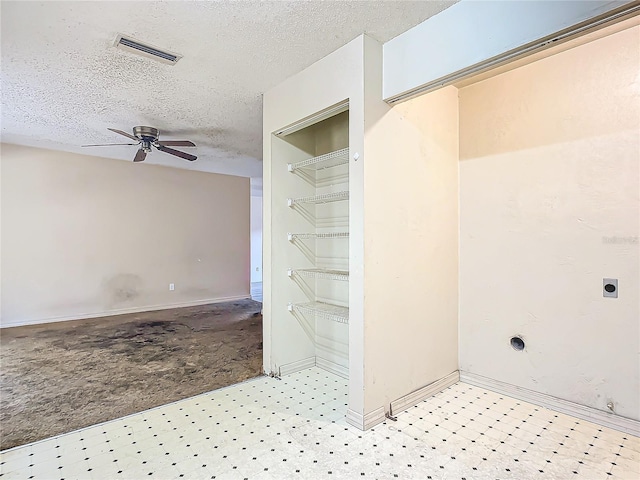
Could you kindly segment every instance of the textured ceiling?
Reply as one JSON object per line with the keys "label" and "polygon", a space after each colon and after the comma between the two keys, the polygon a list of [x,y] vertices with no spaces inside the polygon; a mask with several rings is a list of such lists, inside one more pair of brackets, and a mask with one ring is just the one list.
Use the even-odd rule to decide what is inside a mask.
{"label": "textured ceiling", "polygon": [[[149,163],[253,177],[262,176],[261,94],[291,75],[298,72],[364,32],[383,43],[439,12],[454,2],[426,1],[310,1],[133,2],[125,1],[89,2],[1,2],[1,28],[2,141],[121,159],[133,159],[135,147],[78,148],[81,144],[121,142],[127,139],[107,131],[107,126],[128,131],[135,125],[147,125],[159,128],[163,139],[190,139],[199,146],[189,150],[200,158],[192,163],[156,151],[147,158]],[[176,65],[168,65],[114,48],[113,44],[118,32],[184,56]]]}

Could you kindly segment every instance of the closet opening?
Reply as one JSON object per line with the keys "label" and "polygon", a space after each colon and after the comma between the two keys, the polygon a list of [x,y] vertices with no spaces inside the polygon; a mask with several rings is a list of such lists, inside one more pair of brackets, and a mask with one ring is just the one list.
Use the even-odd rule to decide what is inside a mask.
{"label": "closet opening", "polygon": [[[294,131],[278,132],[272,136],[272,253],[271,371],[277,375],[285,375],[311,368],[323,370],[329,374],[317,387],[328,395],[327,401],[340,402],[336,409],[343,417],[347,407],[347,390],[349,351],[349,113],[346,106],[340,112]],[[342,380],[331,380],[335,375]],[[345,384],[338,389],[337,384]]]}

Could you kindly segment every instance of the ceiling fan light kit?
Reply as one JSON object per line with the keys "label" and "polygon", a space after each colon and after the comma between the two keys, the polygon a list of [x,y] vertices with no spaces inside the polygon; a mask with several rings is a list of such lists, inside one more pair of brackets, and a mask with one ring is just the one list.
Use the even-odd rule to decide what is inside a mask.
{"label": "ceiling fan light kit", "polygon": [[145,160],[147,154],[151,152],[153,147],[160,151],[166,153],[182,158],[189,161],[195,161],[197,157],[188,153],[169,148],[170,146],[193,147],[197,146],[193,142],[186,140],[173,140],[163,141],[159,140],[159,129],[147,126],[137,126],[133,128],[133,135],[117,129],[107,128],[111,131],[127,137],[137,143],[83,145],[83,147],[109,146],[120,145],[138,145],[139,148],[133,160],[135,162],[141,162]]}

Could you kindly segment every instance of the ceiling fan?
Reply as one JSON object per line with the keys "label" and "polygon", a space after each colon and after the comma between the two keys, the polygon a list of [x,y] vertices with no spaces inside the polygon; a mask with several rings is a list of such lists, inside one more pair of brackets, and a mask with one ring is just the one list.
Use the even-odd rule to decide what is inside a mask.
{"label": "ceiling fan", "polygon": [[133,128],[133,135],[117,129],[107,128],[111,131],[127,137],[137,143],[109,144],[83,145],[81,147],[88,147],[120,145],[139,145],[139,149],[136,154],[133,160],[135,162],[141,162],[145,160],[147,153],[151,152],[153,147],[160,151],[191,161],[197,160],[196,156],[168,147],[171,146],[193,147],[197,146],[193,142],[185,140],[173,140],[163,141],[159,140],[159,130],[155,128],[146,126],[137,126]]}

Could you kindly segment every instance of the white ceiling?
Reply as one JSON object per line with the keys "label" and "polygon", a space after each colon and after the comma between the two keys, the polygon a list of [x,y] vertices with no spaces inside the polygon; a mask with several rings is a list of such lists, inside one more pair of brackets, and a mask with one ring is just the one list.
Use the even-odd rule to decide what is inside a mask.
{"label": "white ceiling", "polygon": [[[126,138],[107,131],[107,127],[130,131],[135,124],[159,127],[163,139],[190,139],[199,147],[186,150],[199,156],[193,163],[158,152],[147,157],[147,162],[183,168],[253,177],[262,177],[262,113],[261,94],[288,77],[300,71],[364,32],[384,43],[454,3],[441,1],[353,1],[240,1],[200,2],[185,1],[29,2],[1,2],[1,35],[2,141],[126,160],[133,159],[136,147],[79,148],[82,144],[127,142]],[[176,65],[168,65],[114,48],[113,44],[118,32],[184,56]]]}

